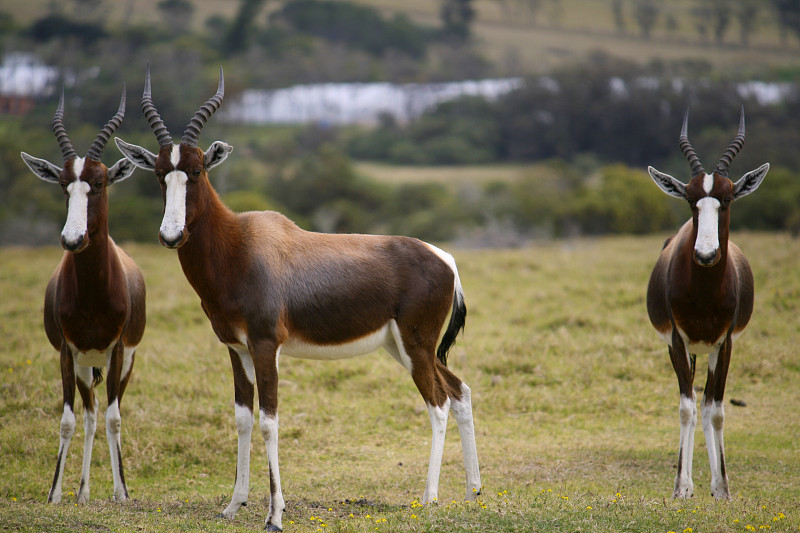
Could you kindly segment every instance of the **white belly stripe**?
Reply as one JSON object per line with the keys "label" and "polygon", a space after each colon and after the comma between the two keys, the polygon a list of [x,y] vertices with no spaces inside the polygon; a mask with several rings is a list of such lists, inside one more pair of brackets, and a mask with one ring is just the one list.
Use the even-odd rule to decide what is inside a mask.
{"label": "white belly stripe", "polygon": [[389,322],[377,330],[363,337],[347,343],[331,345],[321,345],[308,343],[292,337],[284,343],[280,349],[281,354],[304,359],[331,360],[350,358],[370,353],[385,345],[387,341],[392,339],[389,335]]}
{"label": "white belly stripe", "polygon": [[69,348],[73,354],[75,364],[81,366],[102,368],[107,366],[111,351],[117,343],[115,341],[113,344],[104,350],[91,350],[84,352],[79,352],[74,345],[68,343]]}

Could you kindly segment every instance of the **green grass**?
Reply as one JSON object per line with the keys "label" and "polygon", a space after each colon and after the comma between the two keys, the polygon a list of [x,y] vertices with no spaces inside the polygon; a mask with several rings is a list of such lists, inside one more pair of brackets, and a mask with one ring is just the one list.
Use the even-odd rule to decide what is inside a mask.
{"label": "green grass", "polygon": [[[484,494],[479,503],[462,503],[464,474],[456,424],[449,424],[437,507],[415,504],[424,489],[431,431],[422,400],[405,371],[384,353],[334,363],[281,359],[280,418],[281,472],[287,506],[284,521],[287,531],[689,531],[737,532],[769,527],[771,531],[799,531],[800,517],[795,508],[800,488],[800,421],[796,412],[800,360],[796,348],[800,286],[797,270],[800,242],[783,235],[741,233],[733,236],[751,260],[757,285],[754,319],[734,348],[726,396],[746,402],[746,408],[726,404],[726,450],[733,502],[715,502],[709,495],[710,476],[702,431],[698,428],[694,464],[695,499],[671,501],[678,442],[678,390],[665,347],[660,344],[648,322],[644,305],[645,283],[665,236],[545,242],[516,250],[455,250],[469,307],[466,331],[450,354],[450,367],[472,387]],[[267,513],[268,486],[265,447],[257,429],[253,436],[250,504],[231,523],[214,518],[227,504],[232,493],[236,450],[232,379],[226,349],[217,342],[174,253],[154,245],[125,245],[143,270],[148,286],[148,328],[138,352],[133,377],[122,405],[122,453],[131,500],[120,505],[109,501],[112,487],[103,415],[99,417],[92,469],[92,502],[75,506],[82,449],[82,414],[66,465],[64,504],[46,505],[58,443],[61,395],[57,353],[46,342],[41,321],[43,289],[62,252],[57,248],[0,250],[0,529],[35,531],[109,530],[114,531],[244,531],[262,527]],[[105,408],[105,387],[100,385],[101,413]]]}

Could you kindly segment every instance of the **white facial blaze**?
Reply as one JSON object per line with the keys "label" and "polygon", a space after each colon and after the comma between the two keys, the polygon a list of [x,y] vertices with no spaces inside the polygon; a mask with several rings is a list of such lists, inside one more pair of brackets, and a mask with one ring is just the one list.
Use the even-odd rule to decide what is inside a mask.
{"label": "white facial blaze", "polygon": [[714,178],[713,175],[709,174],[705,174],[703,183],[703,187],[706,194],[710,194],[711,191],[713,187],[714,182]]}
{"label": "white facial blaze", "polygon": [[[173,241],[178,239],[185,227],[186,205],[186,185],[189,177],[182,171],[174,170],[166,175],[165,179],[166,185],[166,193],[165,210],[160,230],[162,238],[167,241]],[[174,167],[178,164],[180,158],[179,145],[174,145],[171,157],[171,161]]]}
{"label": "white facial blaze", "polygon": [[62,231],[62,237],[65,242],[69,244],[77,244],[78,240],[86,234],[87,230],[88,208],[88,194],[91,188],[89,184],[80,180],[80,176],[82,172],[84,164],[84,158],[76,158],[73,164],[73,168],[77,179],[67,186],[67,192],[69,196],[67,220]]}
{"label": "white facial blaze", "polygon": [[695,250],[698,255],[705,257],[715,254],[719,247],[718,223],[720,202],[712,197],[706,197],[697,202],[698,214],[698,220],[697,237],[695,245]]}

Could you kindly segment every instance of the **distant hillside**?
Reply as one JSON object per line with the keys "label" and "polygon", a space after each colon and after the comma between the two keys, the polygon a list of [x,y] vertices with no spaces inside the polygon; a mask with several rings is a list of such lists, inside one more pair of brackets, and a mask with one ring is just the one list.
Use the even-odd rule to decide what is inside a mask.
{"label": "distant hillside", "polygon": [[[612,10],[612,0],[548,0],[536,16],[518,6],[525,2],[510,0],[475,0],[477,15],[474,32],[479,51],[497,66],[500,75],[521,75],[546,72],[565,62],[572,62],[598,50],[627,59],[645,62],[655,59],[672,60],[692,59],[705,61],[721,71],[734,69],[743,77],[754,75],[763,76],[765,71],[800,69],[800,45],[795,37],[789,36],[782,40],[770,2],[762,1],[748,48],[740,45],[740,26],[733,16],[722,46],[716,44],[710,34],[710,24],[703,25],[694,13],[698,0],[666,0],[659,3],[660,13],[649,40],[642,39],[632,11],[634,0],[621,0],[625,31],[619,32]],[[441,2],[436,0],[354,0],[354,2],[375,7],[388,14],[399,12],[406,13],[416,22],[438,27]],[[153,22],[159,18],[158,0],[122,0],[102,3],[101,14],[114,24],[123,24],[132,20]],[[234,17],[240,5],[240,0],[191,0],[196,9],[190,24],[196,29],[206,29],[205,21],[212,16]],[[26,24],[48,12],[53,0],[0,0],[0,10],[10,13],[18,23]],[[280,7],[281,2],[267,2],[258,19],[265,20],[269,12]],[[698,26],[705,27],[703,37],[698,32]]]}

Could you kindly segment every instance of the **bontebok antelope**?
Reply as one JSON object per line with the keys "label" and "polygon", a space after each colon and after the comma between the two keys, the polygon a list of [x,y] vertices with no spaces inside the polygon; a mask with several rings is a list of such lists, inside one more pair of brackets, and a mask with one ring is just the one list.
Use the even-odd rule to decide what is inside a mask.
{"label": "bontebok antelope", "polygon": [[121,159],[109,169],[99,160],[110,136],[121,123],[125,109],[125,89],[116,115],[101,130],[85,157],[78,157],[63,125],[64,99],[63,91],[53,122],[53,128],[64,158],[64,169],[22,152],[24,162],[40,179],[60,185],[66,198],[67,219],[61,235],[61,242],[66,251],[47,286],[44,307],[44,324],[47,337],[55,349],[59,350],[63,390],[63,411],[61,420],[60,443],[54,478],[47,501],[58,504],[62,496],[62,480],[70,442],[75,430],[74,400],[76,384],[84,406],[84,425],[85,435],[82,471],[78,502],[89,500],[89,477],[98,403],[94,395],[94,387],[101,379],[102,367],[107,367],[106,383],[108,404],[105,419],[113,476],[115,500],[120,501],[128,498],[121,459],[120,436],[121,425],[120,404],[131,375],[135,351],[145,329],[145,285],[140,271],[134,262],[108,235],[108,204],[107,187],[130,176],[135,168],[126,158]]}
{"label": "bontebok antelope", "polygon": [[[198,133],[221,102],[225,88],[221,70],[218,90],[192,118],[179,144],[174,144],[152,101],[148,67],[142,106],[160,146],[158,155],[116,139],[119,148],[135,165],[155,172],[162,189],[165,206],[159,237],[164,246],[176,248],[183,271],[197,294],[219,340],[228,347],[234,378],[238,456],[233,497],[222,515],[231,519],[248,499],[250,441],[253,422],[254,386],[258,389],[261,432],[266,444],[270,481],[270,508],[265,527],[281,531],[284,506],[278,463],[278,361],[280,354],[322,360],[355,357],[383,347],[410,373],[428,408],[434,432],[424,502],[436,500],[448,412],[452,410],[460,430],[466,473],[466,499],[474,499],[481,488],[473,424],[470,389],[446,367],[446,355],[467,315],[462,288],[453,257],[436,247],[411,238],[379,236],[322,234],[304,231],[281,214],[269,211],[235,214],[222,203],[210,183],[207,172],[224,161],[233,148],[221,141],[214,142],[205,153],[197,147]],[[437,338],[451,309],[451,318],[437,352]]]}
{"label": "bontebok antelope", "polygon": [[678,379],[680,394],[680,446],[673,498],[684,498],[693,496],[692,467],[694,435],[697,418],[696,398],[693,388],[696,354],[709,353],[708,374],[702,402],[702,426],[706,441],[711,471],[711,494],[718,499],[730,499],[723,440],[724,407],[723,398],[733,341],[745,328],[753,311],[754,285],[751,269],[740,249],[729,238],[730,209],[733,201],[754,192],[767,174],[769,163],[747,173],[735,183],[728,179],[728,167],[743,145],[745,133],[744,112],[742,108],[738,134],[729,145],[712,173],[706,173],[688,139],[687,132],[688,110],[684,119],[679,146],[691,165],[691,180],[686,184],[649,166],[649,175],[666,194],[688,201],[693,216],[666,242],[650,278],[647,294],[647,307],[650,320],[662,339],[668,344],[671,361]]}

